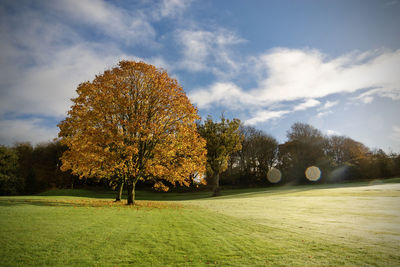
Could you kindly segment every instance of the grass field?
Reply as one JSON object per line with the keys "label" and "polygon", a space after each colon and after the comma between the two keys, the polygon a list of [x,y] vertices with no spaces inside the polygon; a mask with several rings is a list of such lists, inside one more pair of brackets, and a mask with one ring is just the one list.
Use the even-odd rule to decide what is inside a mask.
{"label": "grass field", "polygon": [[57,190],[34,196],[0,197],[0,266],[42,265],[53,266],[61,265],[78,266],[243,266],[400,266],[400,179],[395,179],[389,183],[301,186],[232,190],[223,191],[222,197],[208,198],[210,193],[202,192],[191,194],[137,192],[138,206],[131,207],[113,202],[111,193],[80,190]]}

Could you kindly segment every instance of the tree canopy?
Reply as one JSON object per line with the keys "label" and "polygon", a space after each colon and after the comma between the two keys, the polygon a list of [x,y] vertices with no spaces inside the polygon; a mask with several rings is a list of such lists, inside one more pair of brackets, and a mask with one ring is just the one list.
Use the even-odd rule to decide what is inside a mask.
{"label": "tree canopy", "polygon": [[167,181],[171,184],[189,185],[194,174],[202,174],[205,170],[206,152],[205,147],[206,141],[198,135],[195,121],[199,119],[196,108],[191,104],[183,89],[176,80],[169,77],[166,71],[142,62],[126,61],[121,61],[118,66],[99,75],[91,82],[85,82],[79,85],[77,89],[78,96],[72,100],[73,104],[66,119],[59,124],[61,143],[66,145],[68,149],[62,156],[62,170],[70,170],[81,177],[106,177],[110,179],[117,179],[121,182],[126,184],[128,189],[128,204],[134,204],[134,192],[136,183],[140,180],[150,180],[154,182],[154,187],[163,190],[168,190],[168,186],[162,182]]}
{"label": "tree canopy", "polygon": [[254,182],[265,179],[267,173],[276,163],[276,157],[278,150],[278,144],[277,140],[273,137],[265,133],[250,126],[242,126],[239,128],[244,138],[242,144],[242,148],[238,153],[240,160],[239,166],[241,166],[241,170],[242,174],[248,176],[247,179],[252,179],[249,177],[254,177],[256,181],[252,181]]}
{"label": "tree canopy", "polygon": [[13,195],[19,192],[19,187],[23,187],[23,182],[17,174],[18,170],[18,158],[17,154],[14,149],[8,148],[4,146],[0,145],[0,195]]}
{"label": "tree canopy", "polygon": [[214,122],[211,117],[208,117],[202,125],[198,125],[198,128],[201,135],[207,142],[207,172],[213,176],[213,187],[214,195],[218,195],[219,191],[219,175],[228,168],[228,161],[232,153],[241,149],[242,137],[239,131],[240,121],[237,119],[230,120],[226,119],[222,116],[220,122]]}
{"label": "tree canopy", "polygon": [[308,124],[302,123],[294,123],[291,128],[287,133],[288,141],[279,146],[279,157],[280,167],[284,172],[285,181],[291,181],[295,180],[298,182],[306,181],[305,176],[306,178],[305,172],[308,167],[315,166],[322,168],[327,164],[327,160],[325,151],[327,146],[326,140],[321,131]]}

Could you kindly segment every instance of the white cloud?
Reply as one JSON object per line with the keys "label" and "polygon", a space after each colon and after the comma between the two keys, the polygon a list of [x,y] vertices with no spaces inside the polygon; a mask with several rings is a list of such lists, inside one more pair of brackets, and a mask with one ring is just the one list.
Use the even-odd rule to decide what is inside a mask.
{"label": "white cloud", "polygon": [[[252,89],[244,90],[232,82],[217,82],[207,87],[194,90],[190,94],[191,100],[201,108],[208,108],[215,103],[231,108],[246,109],[256,114],[246,122],[252,124],[269,120],[271,115],[277,115],[281,116],[290,112],[279,113],[272,113],[265,111],[263,107],[284,103],[291,106],[294,101],[304,100],[304,102],[292,107],[291,113],[320,105],[322,103],[317,99],[340,93],[351,93],[368,88],[372,88],[362,94],[359,98],[366,102],[371,101],[375,95],[396,99],[400,99],[400,76],[396,73],[400,66],[400,50],[394,51],[369,51],[362,53],[356,52],[331,59],[317,50],[303,50],[279,48],[272,50],[265,54],[261,55],[253,68],[258,71],[258,86]],[[193,45],[191,53],[199,55],[199,59],[193,63],[199,69],[205,68],[205,59],[209,52],[207,45],[200,41],[198,46]],[[327,101],[318,110],[317,117],[321,118],[331,113],[330,108],[338,104],[338,101]]]}
{"label": "white cloud", "polygon": [[358,99],[365,103],[370,103],[373,101],[375,96],[385,97],[390,98],[394,100],[400,100],[400,86],[396,87],[391,87],[377,88],[369,90],[359,95],[359,96],[355,98]]}
{"label": "white cloud", "polygon": [[[394,99],[400,99],[400,76],[398,72],[400,65],[400,50],[394,51],[368,51],[364,53],[352,53],[331,59],[317,50],[305,50],[278,48],[260,56],[256,65],[256,69],[259,73],[258,87],[253,89],[243,90],[234,85],[235,93],[231,96],[227,91],[225,103],[229,103],[228,97],[234,97],[244,105],[263,106],[284,101],[293,101],[303,99],[317,99],[339,93],[352,93],[362,89],[372,88],[362,96],[377,95]],[[202,102],[203,107],[220,100],[212,98],[216,85],[212,85],[208,88],[203,88],[192,93],[193,95],[208,94],[210,97]],[[337,103],[326,103],[327,109]]]}
{"label": "white cloud", "polygon": [[317,109],[319,112],[317,113],[317,117],[320,118],[321,118],[333,113],[330,109],[335,106],[339,104],[339,101],[326,101],[322,106]]}
{"label": "white cloud", "polygon": [[324,105],[317,110],[326,110],[332,108],[334,106],[338,105],[339,103],[339,101],[326,101]]}
{"label": "white cloud", "polygon": [[140,44],[154,44],[155,30],[151,25],[148,17],[140,11],[130,12],[124,9],[118,7],[106,1],[100,0],[87,0],[83,1],[79,0],[63,0],[59,1],[50,1],[47,5],[61,15],[65,15],[72,19],[76,22],[86,24],[95,28],[98,33],[107,35],[113,38],[121,39],[131,44],[133,43]]}
{"label": "white cloud", "polygon": [[318,101],[314,99],[310,99],[306,101],[297,105],[291,110],[265,110],[259,109],[253,114],[251,118],[246,120],[244,124],[252,125],[274,119],[278,119],[287,114],[303,110],[320,105],[320,101]]}
{"label": "white cloud", "polygon": [[[233,83],[215,83],[208,88],[200,90],[196,90],[190,93],[189,94],[189,98],[200,108],[206,108],[210,107],[210,104],[213,103],[223,105],[235,109],[241,108],[242,105],[247,105],[252,103],[253,99],[244,99],[249,96],[243,94],[240,88]],[[212,101],[209,100],[212,99]]]}
{"label": "white cloud", "polygon": [[238,37],[233,33],[225,30],[218,30],[213,32],[209,31],[193,30],[185,30],[177,32],[178,41],[183,47],[182,54],[183,52],[183,57],[180,63],[180,67],[183,69],[196,72],[200,71],[211,72],[219,76],[225,76],[228,74],[232,75],[238,71],[240,67],[240,63],[233,59],[232,53],[230,50],[230,46],[243,42],[245,41]]}
{"label": "white cloud", "polygon": [[370,53],[362,55],[355,53],[341,56],[335,59],[328,60],[325,55],[316,50],[294,50],[281,48],[273,50],[269,53],[261,57],[261,61],[265,63],[265,67],[269,74],[267,78],[261,81],[258,91],[262,97],[267,101],[272,101],[293,100],[305,98],[319,98],[338,93],[348,93],[367,88],[380,88],[379,91],[386,90],[391,91],[400,91],[400,77],[396,71],[400,66],[400,50],[393,52],[389,51]]}
{"label": "white cloud", "polygon": [[325,131],[328,136],[336,135],[340,135],[338,136],[343,135],[341,133],[337,131],[331,130],[329,130],[329,129]]}
{"label": "white cloud", "polygon": [[155,9],[154,15],[156,19],[160,19],[164,17],[176,17],[182,14],[185,9],[189,6],[192,1],[190,0],[165,0],[161,1],[160,6],[156,11]]}
{"label": "white cloud", "polygon": [[400,142],[400,126],[393,126],[392,128],[392,132],[391,137],[394,141],[399,142]]}
{"label": "white cloud", "polygon": [[276,119],[280,118],[281,117],[286,114],[290,113],[290,111],[286,110],[277,111],[261,110],[257,112],[251,118],[245,121],[245,124],[250,125],[254,125],[261,122],[265,122],[269,120]]}
{"label": "white cloud", "polygon": [[328,110],[329,111],[324,111],[317,113],[317,117],[320,118],[321,118],[328,115],[334,113],[332,111]]}
{"label": "white cloud", "polygon": [[[142,61],[155,66],[158,68],[161,68],[169,72],[173,71],[174,70],[174,66],[170,64],[162,57],[157,56],[153,57],[145,58],[133,56],[126,56],[128,55],[124,56],[130,60],[141,61]],[[117,63],[116,61],[115,63]],[[169,74],[171,74],[170,72]]]}
{"label": "white cloud", "polygon": [[96,48],[89,44],[85,45],[78,44],[67,48],[63,48],[53,54],[53,58],[48,63],[28,68],[14,68],[11,70],[6,66],[1,66],[1,70],[6,70],[6,73],[14,72],[14,75],[8,77],[0,74],[2,80],[1,84],[10,84],[6,91],[0,92],[1,97],[0,104],[0,113],[5,113],[9,112],[19,114],[38,114],[52,116],[64,116],[70,105],[69,99],[75,95],[75,90],[78,84],[85,81],[93,79],[95,75],[116,64],[118,59],[127,58],[117,51],[103,50],[104,48]]}
{"label": "white cloud", "polygon": [[294,111],[299,111],[303,110],[320,105],[320,101],[314,99],[310,99],[294,107]]}
{"label": "white cloud", "polygon": [[366,97],[362,97],[361,99],[363,103],[368,104],[373,102],[374,98],[371,96],[364,96]]}
{"label": "white cloud", "polygon": [[43,126],[43,120],[39,119],[32,119],[30,120],[0,120],[0,129],[7,129],[0,131],[0,143],[6,145],[12,145],[17,142],[24,141],[28,141],[34,144],[42,142],[46,142],[51,140],[57,137],[58,133],[58,127],[49,127]]}

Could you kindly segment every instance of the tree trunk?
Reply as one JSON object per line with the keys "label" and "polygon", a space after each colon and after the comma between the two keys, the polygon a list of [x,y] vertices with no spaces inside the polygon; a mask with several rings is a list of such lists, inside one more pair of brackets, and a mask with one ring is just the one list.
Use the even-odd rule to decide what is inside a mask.
{"label": "tree trunk", "polygon": [[115,202],[117,202],[121,201],[122,195],[124,184],[124,182],[121,182],[118,187],[117,193],[116,196]]}
{"label": "tree trunk", "polygon": [[135,183],[131,183],[133,184],[128,184],[127,186],[128,196],[127,205],[134,205],[135,203]]}
{"label": "tree trunk", "polygon": [[211,196],[218,196],[220,195],[219,180],[219,173],[217,173],[214,175],[214,179],[213,183],[214,181],[213,188],[213,195]]}

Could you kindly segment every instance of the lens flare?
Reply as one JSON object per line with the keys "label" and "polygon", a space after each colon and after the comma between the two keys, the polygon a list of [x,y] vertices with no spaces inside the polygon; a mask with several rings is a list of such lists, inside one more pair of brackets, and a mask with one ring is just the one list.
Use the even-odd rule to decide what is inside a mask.
{"label": "lens flare", "polygon": [[281,179],[282,175],[280,171],[279,170],[275,168],[271,168],[268,172],[267,174],[267,178],[269,182],[274,183],[278,183]]}
{"label": "lens flare", "polygon": [[311,166],[307,168],[305,172],[306,178],[311,181],[316,181],[320,178],[321,174],[321,172],[319,168],[315,166]]}

